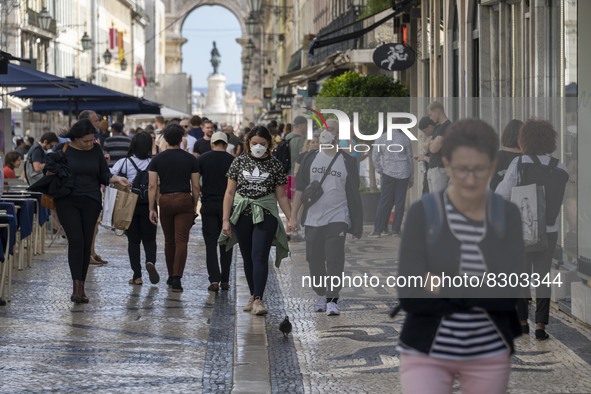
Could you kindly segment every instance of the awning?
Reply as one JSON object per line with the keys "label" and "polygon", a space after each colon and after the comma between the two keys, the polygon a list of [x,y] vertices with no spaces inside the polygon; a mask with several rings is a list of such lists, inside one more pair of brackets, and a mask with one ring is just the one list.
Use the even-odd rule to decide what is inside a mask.
{"label": "awning", "polygon": [[115,101],[107,99],[99,99],[73,102],[71,99],[53,100],[45,100],[39,99],[33,100],[31,107],[32,112],[62,111],[66,114],[70,112],[78,113],[85,110],[91,110],[103,114],[115,112],[120,112],[124,114],[160,114],[160,105],[156,103],[140,98],[136,98],[132,100],[123,100]]}
{"label": "awning", "polygon": [[[162,106],[160,109],[160,114],[164,119],[183,118],[189,118],[190,115],[180,111],[175,110],[166,106]],[[156,115],[149,113],[142,113],[140,114],[134,114],[129,116],[130,119],[138,121],[145,120],[154,120]]]}
{"label": "awning", "polygon": [[66,89],[58,87],[37,87],[25,89],[9,93],[11,95],[22,98],[35,99],[65,99],[69,98],[84,101],[88,99],[106,98],[115,100],[122,99],[130,99],[136,97],[130,95],[109,89],[73,78],[64,79],[76,86],[70,89]]}
{"label": "awning", "polygon": [[68,113],[79,112],[85,110],[93,110],[100,113],[117,112],[122,112],[125,114],[135,114],[139,113],[160,114],[160,104],[144,99],[109,89],[73,78],[67,78],[66,80],[77,86],[70,89],[63,89],[58,87],[34,88],[23,89],[9,94],[16,97],[32,99],[32,112],[61,111]]}
{"label": "awning", "polygon": [[64,89],[68,89],[72,87],[73,83],[64,78],[38,71],[30,67],[8,63],[8,72],[5,74],[0,74],[0,87],[54,87]]}
{"label": "awning", "polygon": [[283,75],[278,80],[277,85],[278,87],[283,86],[295,85],[305,81],[315,79],[336,69],[341,66],[349,63],[348,55],[343,53],[337,53],[332,55],[319,64],[307,67],[294,72]]}

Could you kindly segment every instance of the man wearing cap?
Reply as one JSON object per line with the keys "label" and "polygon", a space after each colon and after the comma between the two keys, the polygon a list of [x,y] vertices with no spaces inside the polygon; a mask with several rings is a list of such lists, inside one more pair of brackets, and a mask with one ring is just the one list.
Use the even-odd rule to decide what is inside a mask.
{"label": "man wearing cap", "polygon": [[305,141],[307,129],[307,119],[303,116],[297,116],[293,121],[292,132],[285,137],[285,141],[289,141],[291,167],[288,175],[293,175],[295,166],[296,160],[300,153],[302,152]]}
{"label": "man wearing cap", "polygon": [[202,181],[201,194],[201,206],[202,230],[206,248],[206,263],[210,284],[207,290],[216,292],[220,289],[229,290],[230,267],[232,256],[232,250],[226,251],[225,245],[219,245],[219,262],[217,253],[218,243],[218,238],[222,230],[223,200],[227,183],[226,175],[235,157],[226,151],[228,140],[226,133],[222,132],[216,132],[211,135],[211,150],[204,153],[198,157],[198,179]]}

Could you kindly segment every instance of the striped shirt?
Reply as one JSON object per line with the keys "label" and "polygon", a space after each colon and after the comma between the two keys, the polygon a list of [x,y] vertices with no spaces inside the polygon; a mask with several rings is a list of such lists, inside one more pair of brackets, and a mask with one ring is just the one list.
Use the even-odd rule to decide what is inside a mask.
{"label": "striped shirt", "polygon": [[105,152],[109,154],[110,158],[109,165],[111,167],[120,159],[126,157],[130,147],[131,140],[128,136],[124,135],[115,135],[105,139],[104,145],[103,147]]}
{"label": "striped shirt", "polygon": [[[429,355],[436,358],[455,360],[477,359],[490,357],[509,352],[509,348],[499,333],[496,327],[485,311],[478,309],[474,309],[465,312],[454,313],[442,319]],[[460,242],[460,275],[467,274],[471,276],[482,276],[487,270],[486,262],[478,244],[485,237],[485,223],[481,221],[475,221],[468,218],[458,211],[449,200],[446,192],[444,198],[448,224],[452,233]]]}

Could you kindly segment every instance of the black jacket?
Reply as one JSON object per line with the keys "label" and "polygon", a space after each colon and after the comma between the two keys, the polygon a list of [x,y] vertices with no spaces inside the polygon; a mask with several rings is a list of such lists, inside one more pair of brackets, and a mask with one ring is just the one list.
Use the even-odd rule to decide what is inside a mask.
{"label": "black jacket", "polygon": [[62,198],[70,194],[74,187],[74,177],[68,163],[66,156],[62,150],[58,150],[55,152],[49,153],[47,156],[45,165],[43,171],[45,175],[38,181],[37,181],[27,189],[34,192],[40,192],[51,196],[57,199]]}
{"label": "black jacket", "polygon": [[[513,339],[521,334],[521,330],[515,309],[517,298],[524,295],[524,288],[508,287],[502,290],[504,298],[483,298],[487,295],[500,296],[497,288],[493,294],[485,284],[484,288],[442,288],[439,296],[433,295],[423,288],[415,287],[399,288],[400,308],[408,313],[400,337],[400,342],[423,353],[428,354],[434,341],[441,319],[455,312],[463,312],[475,307],[484,309],[513,351]],[[426,218],[422,201],[418,201],[409,209],[399,251],[399,271],[397,275],[406,277],[417,276],[425,277],[427,271],[436,276],[444,273],[448,276],[459,275],[460,251],[460,243],[451,231],[446,218],[438,238],[430,249],[427,245]],[[484,237],[479,245],[490,273],[522,274],[526,272],[521,220],[519,210],[514,204],[505,201],[505,231],[500,236],[488,219]],[[443,192],[439,192],[437,197],[443,200]]]}
{"label": "black jacket", "polygon": [[[363,213],[359,188],[359,172],[356,159],[345,153],[341,152],[347,172],[346,185],[346,194],[349,216],[351,224],[347,232],[354,236],[360,238],[363,232]],[[310,183],[310,168],[319,151],[308,153],[303,160],[296,179],[296,191],[303,191]]]}

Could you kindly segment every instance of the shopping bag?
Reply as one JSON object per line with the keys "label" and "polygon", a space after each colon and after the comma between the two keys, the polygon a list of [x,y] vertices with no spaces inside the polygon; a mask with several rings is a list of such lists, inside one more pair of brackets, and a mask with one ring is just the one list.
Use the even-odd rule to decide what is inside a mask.
{"label": "shopping bag", "polygon": [[109,228],[113,228],[112,223],[113,213],[118,190],[113,187],[105,187],[104,191],[103,214],[102,215],[101,225]]}
{"label": "shopping bag", "polygon": [[543,186],[538,186],[534,184],[519,186],[513,186],[511,194],[511,201],[517,205],[521,213],[524,243],[526,252],[532,252],[546,249],[547,245],[546,222],[546,208],[545,191]]}
{"label": "shopping bag", "polygon": [[42,206],[51,210],[55,210],[56,209],[56,205],[54,197],[47,194],[42,194],[41,203]]}
{"label": "shopping bag", "polygon": [[112,222],[112,227],[119,230],[127,230],[129,227],[133,217],[138,198],[138,195],[134,193],[129,189],[123,190],[116,190],[116,196],[113,209]]}

